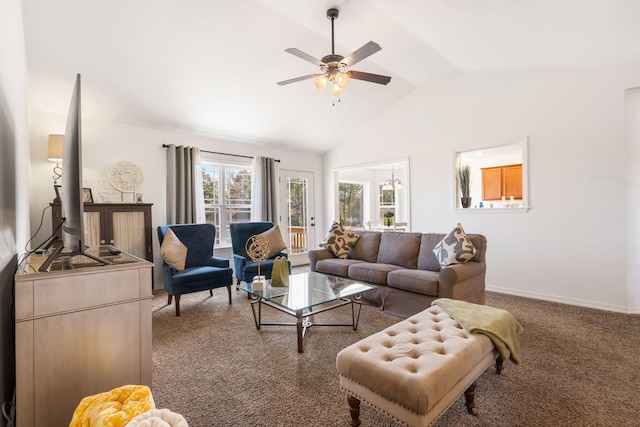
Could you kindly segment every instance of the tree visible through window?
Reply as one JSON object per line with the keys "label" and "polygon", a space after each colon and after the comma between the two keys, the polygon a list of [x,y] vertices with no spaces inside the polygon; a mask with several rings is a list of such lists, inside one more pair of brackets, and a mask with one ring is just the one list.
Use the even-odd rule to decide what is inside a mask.
{"label": "tree visible through window", "polygon": [[363,215],[363,202],[364,188],[362,184],[341,182],[339,184],[339,203],[340,223],[346,226],[357,227],[362,227],[364,222]]}
{"label": "tree visible through window", "polygon": [[231,246],[229,226],[230,222],[249,222],[251,217],[251,170],[249,166],[239,166],[202,162],[202,168],[205,216],[205,222],[216,225],[216,246]]}

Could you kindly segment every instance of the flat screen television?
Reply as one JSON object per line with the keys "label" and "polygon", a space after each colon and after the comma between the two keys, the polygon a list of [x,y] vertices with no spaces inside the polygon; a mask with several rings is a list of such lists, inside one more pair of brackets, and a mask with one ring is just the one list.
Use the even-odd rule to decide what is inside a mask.
{"label": "flat screen television", "polygon": [[64,138],[62,167],[63,175],[60,197],[63,222],[61,228],[62,244],[58,245],[38,270],[46,271],[55,260],[64,257],[68,260],[78,256],[85,256],[104,264],[110,264],[110,262],[100,257],[85,252],[84,213],[82,167],[82,137],[81,114],[81,75],[77,74],[67,118]]}

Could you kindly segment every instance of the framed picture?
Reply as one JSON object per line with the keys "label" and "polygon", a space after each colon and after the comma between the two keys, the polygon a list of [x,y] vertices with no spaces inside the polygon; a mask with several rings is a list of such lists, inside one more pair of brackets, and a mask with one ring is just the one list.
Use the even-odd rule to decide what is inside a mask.
{"label": "framed picture", "polygon": [[54,202],[58,201],[58,203],[61,199],[60,198],[60,193],[61,185],[54,185],[54,189],[56,197],[55,196]]}
{"label": "framed picture", "polygon": [[88,203],[92,203],[94,202],[92,192],[90,188],[83,188],[83,202]]}

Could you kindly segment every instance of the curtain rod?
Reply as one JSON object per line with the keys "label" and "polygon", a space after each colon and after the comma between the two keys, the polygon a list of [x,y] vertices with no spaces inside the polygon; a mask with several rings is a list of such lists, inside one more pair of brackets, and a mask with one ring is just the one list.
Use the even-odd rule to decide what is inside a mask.
{"label": "curtain rod", "polygon": [[[199,150],[202,152],[213,154],[217,154],[222,155],[239,157],[252,159],[254,158],[253,156],[241,155],[236,154],[219,152],[204,150]],[[167,144],[163,144],[162,146],[163,148],[167,148],[170,146]],[[277,163],[281,161],[278,159],[274,159]]]}

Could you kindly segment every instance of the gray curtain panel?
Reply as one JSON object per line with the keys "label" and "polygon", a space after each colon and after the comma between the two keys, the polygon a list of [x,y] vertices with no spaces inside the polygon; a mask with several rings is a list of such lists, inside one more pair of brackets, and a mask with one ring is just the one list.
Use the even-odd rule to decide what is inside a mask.
{"label": "gray curtain panel", "polygon": [[277,195],[278,189],[278,161],[272,158],[256,156],[253,161],[252,168],[252,221],[270,221],[277,225],[278,222],[278,199]]}
{"label": "gray curtain panel", "polygon": [[176,146],[170,143],[167,149],[167,155],[166,218],[168,224],[185,224],[202,222],[203,217],[201,213],[203,209],[202,198],[203,200],[200,158],[200,149],[195,147]]}

